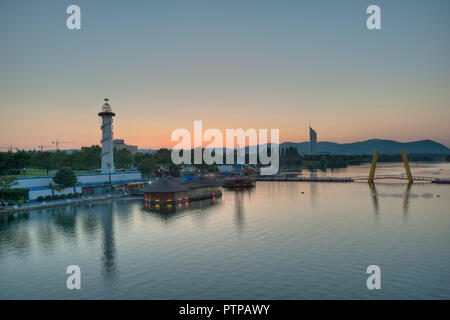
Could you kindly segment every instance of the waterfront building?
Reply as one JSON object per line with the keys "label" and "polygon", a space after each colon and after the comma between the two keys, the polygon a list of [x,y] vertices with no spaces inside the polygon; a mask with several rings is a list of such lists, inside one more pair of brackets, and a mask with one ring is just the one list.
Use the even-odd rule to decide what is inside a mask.
{"label": "waterfront building", "polygon": [[233,172],[233,165],[225,164],[221,164],[217,165],[218,170],[220,174],[232,174]]}
{"label": "waterfront building", "polygon": [[180,184],[175,181],[171,179],[161,179],[155,182],[153,182],[143,188],[144,196],[144,201],[152,203],[169,203],[174,202],[189,201],[189,188]]}
{"label": "waterfront building", "polygon": [[109,103],[109,99],[105,97],[104,102],[102,107],[102,111],[97,114],[102,118],[101,131],[102,129],[102,138],[101,142],[102,146],[101,161],[101,171],[103,174],[110,173],[114,173],[113,146],[113,131],[112,126],[113,122],[113,118],[115,115]]}
{"label": "waterfront building", "polygon": [[187,174],[191,174],[195,172],[196,170],[197,172],[197,170],[194,165],[183,165],[181,170],[181,174],[182,173],[186,175]]}
{"label": "waterfront building", "polygon": [[145,202],[157,204],[165,204],[175,202],[179,202],[194,201],[222,196],[220,182],[214,178],[208,177],[198,177],[192,180],[184,181],[177,178],[167,177],[151,183],[143,188]]}
{"label": "waterfront building", "polygon": [[210,198],[221,195],[221,185],[218,180],[212,177],[205,177],[201,176],[196,178],[197,179],[187,181],[183,185],[189,188],[189,200],[191,201],[196,200],[200,200]]}
{"label": "waterfront building", "polygon": [[310,127],[309,127],[310,145],[310,154],[316,154],[317,138],[317,132],[313,129]]}
{"label": "waterfront building", "polygon": [[78,182],[75,186],[66,188],[60,191],[53,190],[50,186],[53,182],[53,177],[48,176],[17,178],[16,180],[18,184],[13,188],[24,188],[28,189],[28,198],[31,202],[36,201],[38,197],[42,197],[74,193],[81,193],[87,196],[106,193],[110,188],[111,186],[117,189],[128,189],[128,186],[143,182],[141,173],[137,171],[125,172],[106,174],[83,174],[77,175]]}

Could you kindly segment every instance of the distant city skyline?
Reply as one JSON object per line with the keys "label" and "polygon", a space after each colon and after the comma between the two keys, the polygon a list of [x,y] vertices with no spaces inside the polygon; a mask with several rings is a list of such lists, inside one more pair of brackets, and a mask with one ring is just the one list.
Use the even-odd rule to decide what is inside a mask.
{"label": "distant city skyline", "polygon": [[206,128],[218,128],[224,132],[226,128],[280,128],[280,142],[309,141],[308,123],[319,133],[319,141],[346,143],[376,138],[406,142],[430,139],[450,147],[450,72],[449,1],[376,1],[382,11],[382,30],[368,30],[365,25],[367,2],[356,1],[311,1],[280,4],[274,1],[262,1],[257,3],[196,1],[148,2],[75,1],[82,11],[82,30],[68,30],[65,25],[67,1],[18,1],[0,2],[0,38],[2,42],[0,89],[0,148],[38,149],[40,145],[49,146],[55,140],[73,142],[62,145],[60,150],[100,144],[101,134],[98,113],[106,96],[115,112],[113,137],[140,148],[169,148],[177,143],[170,141],[171,132],[178,128],[192,129],[193,120],[202,120]]}
{"label": "distant city skyline", "polygon": [[[409,141],[400,141],[389,139],[377,139],[358,140],[341,143],[334,141],[323,141],[317,140],[316,147],[317,149],[317,144],[335,144],[345,146],[360,143],[367,143],[376,141],[381,142],[393,142],[401,144],[420,143],[426,143],[430,142],[443,146],[448,149],[450,149],[449,147],[437,141],[428,139]],[[101,147],[101,143],[96,143],[98,144],[85,145],[74,147],[59,147],[57,150],[55,146],[47,146],[47,148],[39,148],[42,146],[26,148],[21,148],[13,146],[12,145],[3,147],[0,152],[11,151],[15,152],[20,150],[31,151],[49,151],[53,152],[59,150],[68,152],[80,149],[86,147],[97,146]],[[123,142],[125,140],[120,138],[118,139],[114,139],[114,148],[119,149],[126,149],[133,154],[150,150],[156,151],[162,148],[172,148],[171,146],[167,147],[164,146],[155,148],[147,147],[142,147],[128,144]],[[308,145],[307,150],[303,153],[316,154],[318,151],[311,151],[311,141],[305,140],[301,141],[280,141],[279,144],[281,147],[285,144],[291,145],[289,144],[299,145],[306,144]],[[204,143],[202,147],[207,147],[208,143]],[[235,149],[239,148],[239,145],[235,145]],[[431,152],[428,152],[439,154],[442,152]],[[398,148],[399,153],[403,148]],[[248,143],[244,146],[249,147]],[[194,149],[193,145],[190,149]],[[226,148],[224,144],[223,148]],[[323,154],[323,151],[319,152]],[[423,153],[421,150],[419,153]]]}

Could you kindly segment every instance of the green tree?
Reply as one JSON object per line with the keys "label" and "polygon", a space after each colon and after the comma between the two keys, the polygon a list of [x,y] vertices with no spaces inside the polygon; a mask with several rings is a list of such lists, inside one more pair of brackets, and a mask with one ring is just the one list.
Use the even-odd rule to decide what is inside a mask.
{"label": "green tree", "polygon": [[15,152],[14,155],[15,168],[22,169],[28,167],[30,163],[30,159],[31,157],[29,152],[22,150],[18,150],[20,151]]}
{"label": "green tree", "polygon": [[69,167],[62,167],[61,169],[57,171],[57,172],[53,178],[54,183],[62,187],[69,187],[74,186],[77,182],[77,178],[75,174],[71,168]]}
{"label": "green tree", "polygon": [[114,159],[115,167],[118,168],[128,168],[132,166],[134,162],[134,160],[133,156],[129,150],[124,148],[120,148],[122,149],[115,149],[114,152]]}
{"label": "green tree", "polygon": [[50,158],[51,169],[58,169],[58,170],[64,166],[68,159],[68,157],[65,151],[56,150],[58,151],[51,153]]}
{"label": "green tree", "polygon": [[171,162],[171,151],[165,148],[162,148],[157,151],[154,156],[156,163],[167,167]]}
{"label": "green tree", "polygon": [[17,174],[13,171],[16,169],[14,161],[14,156],[12,152],[1,152],[0,155],[0,175]]}
{"label": "green tree", "polygon": [[154,159],[151,155],[146,155],[145,157],[141,159],[138,168],[139,171],[148,177],[153,176],[153,175],[158,167],[155,160]]}
{"label": "green tree", "polygon": [[168,171],[169,175],[173,176],[174,177],[179,177],[180,175],[181,167],[180,165],[176,165],[172,163],[170,163],[168,167]]}
{"label": "green tree", "polygon": [[86,163],[87,169],[91,169],[100,168],[101,164],[101,147],[98,145],[94,145],[90,147],[82,147],[80,151],[84,153],[84,157],[83,161]]}
{"label": "green tree", "polygon": [[322,156],[319,161],[319,168],[324,169],[326,169],[327,163],[327,158],[324,156]]}
{"label": "green tree", "polygon": [[41,169],[48,175],[49,170],[52,169],[51,161],[49,152],[45,152],[39,151],[33,156],[32,161],[32,165],[36,167]]}
{"label": "green tree", "polygon": [[1,199],[4,199],[4,195],[5,191],[10,190],[12,186],[13,186],[18,184],[15,177],[11,176],[0,176],[0,185]]}
{"label": "green tree", "polygon": [[75,170],[91,170],[100,167],[101,159],[101,148],[98,146],[92,146],[90,147],[82,147],[80,151],[74,151],[72,154],[68,155],[65,161],[66,165],[70,166]]}

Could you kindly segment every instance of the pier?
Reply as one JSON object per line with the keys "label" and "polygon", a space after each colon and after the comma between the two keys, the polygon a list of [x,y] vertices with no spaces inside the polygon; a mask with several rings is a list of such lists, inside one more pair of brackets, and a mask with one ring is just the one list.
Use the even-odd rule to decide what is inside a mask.
{"label": "pier", "polygon": [[352,178],[348,177],[342,177],[344,178],[338,177],[298,177],[278,176],[260,176],[255,179],[258,181],[289,181],[310,182],[351,182],[355,181]]}
{"label": "pier", "polygon": [[375,175],[376,167],[378,160],[378,151],[375,150],[370,171],[368,176],[350,177],[305,177],[291,176],[297,173],[285,173],[285,175],[267,176],[260,176],[255,179],[258,181],[288,181],[311,182],[342,182],[367,181],[373,185],[374,180],[407,180],[410,185],[414,181],[427,182],[439,184],[450,184],[450,178],[436,178],[421,176],[413,176],[409,164],[405,150],[402,150],[402,158],[405,169],[405,174],[393,175]]}
{"label": "pier", "polygon": [[[255,179],[258,181],[281,181],[314,182],[338,182],[342,183],[366,181],[368,180],[368,176],[348,177],[301,177],[279,176],[260,176]],[[435,183],[438,184],[450,184],[450,178],[436,178],[421,176],[412,176],[414,181]],[[373,180],[404,180],[409,182],[409,177],[405,175],[379,175],[373,177]]]}

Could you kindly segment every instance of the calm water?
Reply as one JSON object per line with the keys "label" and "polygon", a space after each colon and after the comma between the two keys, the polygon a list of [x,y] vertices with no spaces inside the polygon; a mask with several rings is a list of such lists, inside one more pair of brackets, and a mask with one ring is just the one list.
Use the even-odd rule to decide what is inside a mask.
{"label": "calm water", "polygon": [[[259,182],[253,191],[225,191],[221,200],[200,202],[163,212],[144,208],[141,202],[124,200],[36,211],[0,218],[0,299],[97,298],[153,299],[280,299],[427,298],[450,299],[450,185],[415,184],[408,188],[406,184],[377,183],[374,190],[365,183],[334,184],[329,183],[275,182]],[[81,291],[66,290],[66,267],[74,264],[80,266],[82,274]],[[381,266],[382,290],[369,291],[366,286],[366,267],[373,264]],[[444,165],[426,169],[428,173],[440,172],[439,177],[449,169]],[[355,175],[361,167],[338,171],[343,175]]]}

